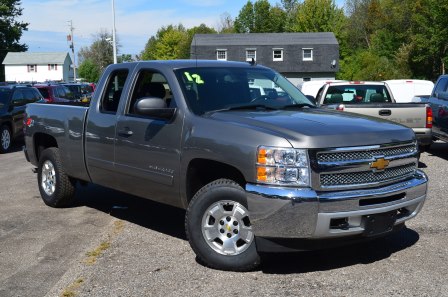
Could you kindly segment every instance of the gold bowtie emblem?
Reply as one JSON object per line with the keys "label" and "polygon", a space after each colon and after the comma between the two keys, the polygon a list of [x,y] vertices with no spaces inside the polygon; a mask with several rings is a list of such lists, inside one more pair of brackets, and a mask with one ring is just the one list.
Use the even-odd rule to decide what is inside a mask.
{"label": "gold bowtie emblem", "polygon": [[389,164],[391,162],[383,158],[380,158],[370,164],[370,168],[375,169],[379,171],[384,170]]}

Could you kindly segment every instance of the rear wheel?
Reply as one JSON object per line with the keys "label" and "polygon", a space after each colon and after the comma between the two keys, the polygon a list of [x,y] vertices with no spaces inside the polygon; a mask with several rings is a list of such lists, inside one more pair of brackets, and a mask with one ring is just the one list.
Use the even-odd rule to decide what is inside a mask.
{"label": "rear wheel", "polygon": [[12,139],[11,134],[11,132],[8,126],[4,125],[0,127],[0,153],[5,153],[9,151],[11,146]]}
{"label": "rear wheel", "polygon": [[236,183],[230,180],[222,179],[211,182],[198,191],[191,201],[187,210],[186,219],[186,231],[189,242],[200,262],[209,267],[222,270],[243,271],[249,271],[254,269],[260,264],[260,259],[256,250],[254,234],[252,228],[244,190]]}
{"label": "rear wheel", "polygon": [[45,204],[52,207],[65,207],[71,205],[74,199],[75,185],[75,181],[68,177],[63,168],[60,158],[59,149],[57,148],[49,148],[42,151],[39,161],[38,172],[38,183],[41,196]]}

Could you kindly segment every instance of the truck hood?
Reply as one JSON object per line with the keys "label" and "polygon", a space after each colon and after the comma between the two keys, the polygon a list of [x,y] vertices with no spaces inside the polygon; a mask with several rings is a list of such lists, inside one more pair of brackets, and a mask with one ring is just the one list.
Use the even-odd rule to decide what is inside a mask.
{"label": "truck hood", "polygon": [[330,111],[318,108],[314,109],[309,109],[305,108],[299,111],[295,110],[261,111],[229,111],[213,113],[209,118],[252,129],[256,129],[263,132],[283,137],[289,141],[294,148],[317,148],[340,147],[373,145],[386,143],[397,142],[410,141],[415,139],[414,132],[407,127],[384,120],[335,111]]}

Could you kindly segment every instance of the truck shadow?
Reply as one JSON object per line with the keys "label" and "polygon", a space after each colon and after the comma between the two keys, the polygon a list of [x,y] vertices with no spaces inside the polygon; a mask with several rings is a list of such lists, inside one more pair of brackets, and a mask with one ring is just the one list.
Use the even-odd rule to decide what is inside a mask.
{"label": "truck shadow", "polygon": [[185,211],[181,209],[148,200],[96,185],[90,184],[86,186],[77,186],[76,193],[76,203],[73,207],[85,206],[96,209],[119,219],[133,223],[152,230],[156,231],[181,239],[186,240],[184,227]]}
{"label": "truck shadow", "polygon": [[[354,265],[371,263],[388,258],[393,254],[414,245],[419,239],[419,234],[410,229],[405,228],[390,236],[363,243],[324,250],[288,253],[268,253],[262,255],[262,261],[261,272],[268,274],[286,274],[330,270]],[[109,214],[114,217],[179,239],[186,240],[184,225],[185,211],[175,207],[165,205],[92,184],[77,187],[77,202],[74,207],[86,206]]]}
{"label": "truck shadow", "polygon": [[397,233],[370,241],[347,246],[323,250],[292,253],[276,254],[266,254],[262,256],[262,272],[268,274],[282,274],[301,273],[330,270],[360,264],[367,264],[386,259],[395,253],[410,247],[416,243],[419,239],[418,233],[408,228],[404,228]]}
{"label": "truck shadow", "polygon": [[426,153],[430,156],[436,156],[446,160],[448,160],[448,143],[446,143],[439,141],[435,141],[431,146],[428,152]]}

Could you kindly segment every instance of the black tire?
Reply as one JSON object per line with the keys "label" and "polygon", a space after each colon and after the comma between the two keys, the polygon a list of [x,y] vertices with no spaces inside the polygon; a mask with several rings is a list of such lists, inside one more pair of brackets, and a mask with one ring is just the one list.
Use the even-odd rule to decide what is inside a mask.
{"label": "black tire", "polygon": [[[185,223],[187,237],[191,246],[197,257],[198,262],[211,268],[230,271],[251,271],[258,267],[260,263],[260,258],[256,250],[255,239],[251,230],[245,191],[239,185],[233,181],[225,179],[219,179],[208,184],[199,190],[192,199],[187,209]],[[210,208],[217,205],[224,206],[219,216],[214,217]],[[225,250],[224,240],[228,243],[234,243],[233,248],[237,249],[233,253]],[[209,235],[210,241],[206,238],[209,234],[205,230],[204,223],[209,224],[210,232],[218,236],[213,241],[214,235]],[[231,212],[235,206],[241,211],[233,216]],[[247,240],[242,240],[244,236]],[[241,218],[237,217],[241,214]]]}
{"label": "black tire", "polygon": [[59,149],[57,148],[48,148],[43,150],[39,158],[38,175],[38,184],[40,193],[43,200],[46,205],[57,208],[70,206],[74,202],[75,185],[75,181],[66,174],[61,163]]}
{"label": "black tire", "polygon": [[12,137],[11,132],[8,126],[4,125],[0,127],[0,153],[6,153],[10,150],[12,142]]}

